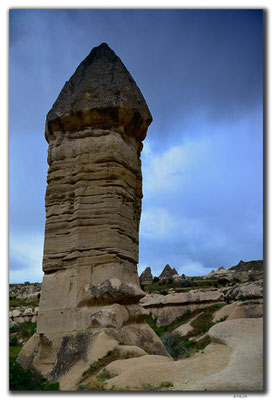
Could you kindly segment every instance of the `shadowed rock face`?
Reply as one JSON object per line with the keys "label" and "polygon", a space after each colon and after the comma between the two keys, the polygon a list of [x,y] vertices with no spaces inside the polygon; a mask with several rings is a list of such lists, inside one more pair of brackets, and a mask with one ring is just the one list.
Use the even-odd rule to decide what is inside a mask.
{"label": "shadowed rock face", "polygon": [[[152,119],[141,92],[120,60],[106,44],[94,48],[65,85],[47,117],[45,135],[49,144],[48,153],[49,166],[45,199],[46,215],[43,266],[44,273],[37,328],[37,334],[21,352],[18,359],[25,368],[33,367],[50,380],[61,380],[61,387],[65,390],[70,375],[77,378],[98,357],[102,358],[107,348],[102,342],[98,353],[92,339],[98,336],[109,343],[113,328],[115,338],[123,338],[124,343],[129,345],[142,344],[145,351],[168,355],[160,340],[144,321],[148,313],[139,304],[139,300],[146,294],[140,289],[137,271],[142,191],[142,180],[140,155],[147,128]],[[85,338],[85,358],[77,357],[81,352],[81,337]],[[70,343],[73,348],[72,353],[67,350],[63,343]],[[68,360],[63,370],[63,360]]]}

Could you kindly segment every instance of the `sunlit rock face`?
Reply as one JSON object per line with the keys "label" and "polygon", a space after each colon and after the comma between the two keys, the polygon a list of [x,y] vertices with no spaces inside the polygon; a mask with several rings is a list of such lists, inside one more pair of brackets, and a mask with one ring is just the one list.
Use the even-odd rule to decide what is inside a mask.
{"label": "sunlit rock face", "polygon": [[[24,367],[33,366],[51,380],[61,380],[79,360],[87,368],[93,356],[92,344],[102,330],[127,344],[136,345],[158,354],[168,354],[162,344],[151,329],[143,321],[148,313],[138,303],[144,295],[139,285],[137,270],[142,191],[142,180],[140,155],[144,138],[152,118],[142,94],[122,62],[108,46],[104,43],[92,50],[65,85],[47,116],[45,136],[49,144],[48,153],[49,166],[45,199],[46,215],[43,266],[44,275],[37,327],[37,336],[32,341],[32,350],[23,350],[18,359]],[[75,356],[67,355],[65,371],[57,365],[66,350],[63,340],[73,344]],[[78,360],[77,348],[81,342],[76,336],[84,331],[85,357]]]}

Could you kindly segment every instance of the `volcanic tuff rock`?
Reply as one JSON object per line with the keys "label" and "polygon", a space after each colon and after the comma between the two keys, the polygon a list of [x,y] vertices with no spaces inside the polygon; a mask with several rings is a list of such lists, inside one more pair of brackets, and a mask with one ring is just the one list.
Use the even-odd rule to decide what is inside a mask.
{"label": "volcanic tuff rock", "polygon": [[31,365],[51,381],[65,380],[78,363],[87,368],[94,359],[96,341],[101,331],[128,345],[137,345],[148,351],[168,356],[163,344],[147,324],[143,323],[147,313],[138,303],[144,293],[140,288],[137,272],[139,223],[141,214],[142,182],[140,154],[142,149],[142,143],[152,118],[141,92],[121,61],[109,47],[104,43],[92,50],[65,85],[47,116],[45,135],[49,144],[48,153],[49,166],[45,201],[46,213],[43,266],[44,275],[36,335],[31,339],[28,347],[19,354],[19,362],[28,369]]}
{"label": "volcanic tuff rock", "polygon": [[242,259],[237,265],[230,268],[229,269],[229,270],[234,271],[251,271],[249,270],[256,271],[263,271],[263,260],[254,260],[246,262],[245,263]]}
{"label": "volcanic tuff rock", "polygon": [[140,284],[144,285],[149,284],[151,284],[153,281],[153,277],[151,272],[151,268],[149,267],[147,267],[142,273],[140,276],[139,281],[140,279]]}
{"label": "volcanic tuff rock", "polygon": [[223,291],[225,298],[233,300],[242,298],[249,299],[258,299],[258,298],[262,299],[263,297],[263,281],[261,278],[260,280],[253,282],[249,282],[241,284],[233,285],[235,286],[225,288]]}
{"label": "volcanic tuff rock", "polygon": [[178,275],[178,273],[175,268],[171,268],[168,263],[164,268],[162,272],[159,277],[161,279],[165,279],[172,278],[174,274],[175,275]]}
{"label": "volcanic tuff rock", "polygon": [[117,390],[143,390],[149,386],[158,387],[163,382],[170,382],[174,385],[166,390],[177,391],[263,391],[263,318],[244,318],[225,321],[214,325],[207,334],[211,337],[211,343],[203,351],[199,352],[188,358],[172,361],[164,357],[144,356],[129,360],[117,360],[107,366],[107,371],[115,376],[106,382],[106,389],[110,389],[113,385]]}
{"label": "volcanic tuff rock", "polygon": [[157,326],[163,326],[168,325],[176,319],[184,314],[188,311],[192,311],[197,309],[204,308],[215,303],[222,302],[224,299],[223,293],[217,290],[209,290],[202,289],[198,290],[191,290],[185,293],[175,293],[167,295],[150,294],[145,296],[144,298],[140,300],[140,304],[151,314],[153,318],[157,318]]}

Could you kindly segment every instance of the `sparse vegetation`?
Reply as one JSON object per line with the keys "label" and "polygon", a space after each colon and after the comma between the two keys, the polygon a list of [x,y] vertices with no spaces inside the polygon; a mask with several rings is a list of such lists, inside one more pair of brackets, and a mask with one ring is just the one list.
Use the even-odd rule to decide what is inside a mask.
{"label": "sparse vegetation", "polygon": [[37,324],[36,322],[26,321],[28,322],[26,322],[19,324],[12,325],[9,330],[10,335],[11,334],[14,333],[18,333],[18,337],[23,338],[29,338],[35,333]]}
{"label": "sparse vegetation", "polygon": [[168,381],[164,382],[163,382],[158,385],[154,385],[148,384],[143,385],[143,391],[158,391],[160,390],[167,389],[174,386],[172,382]]}
{"label": "sparse vegetation", "polygon": [[111,375],[106,369],[106,366],[112,362],[121,359],[125,359],[134,357],[138,356],[133,352],[122,355],[121,356],[118,350],[114,349],[114,350],[108,352],[105,357],[101,358],[97,361],[90,365],[89,370],[85,371],[80,382],[78,386],[78,390],[85,391],[89,391],[93,390],[98,391],[105,390],[105,385],[107,380],[113,377],[115,375]]}
{"label": "sparse vegetation", "polygon": [[59,383],[50,383],[45,379],[39,375],[34,373],[30,371],[26,371],[15,361],[10,361],[10,367],[9,365],[10,374],[9,387],[11,391],[33,390],[34,391],[50,391],[55,390],[53,391],[59,390]]}
{"label": "sparse vegetation", "polygon": [[[217,310],[223,307],[226,303],[218,303],[204,308],[192,311],[188,311],[170,324],[165,326],[157,326],[157,318],[153,319],[151,313],[146,321],[162,340],[170,355],[175,359],[187,357],[194,353],[204,349],[210,342],[209,336],[207,335],[198,340],[196,338],[204,334],[214,325],[213,321],[213,313]],[[182,336],[173,332],[174,329],[183,324],[184,324],[193,319],[195,318],[191,323],[193,330],[189,331],[187,335]]]}
{"label": "sparse vegetation", "polygon": [[37,295],[27,298],[19,298],[15,296],[9,296],[9,305],[10,309],[12,309],[16,307],[19,307],[23,309],[27,307],[37,307],[39,304],[39,300],[38,295],[36,296]]}

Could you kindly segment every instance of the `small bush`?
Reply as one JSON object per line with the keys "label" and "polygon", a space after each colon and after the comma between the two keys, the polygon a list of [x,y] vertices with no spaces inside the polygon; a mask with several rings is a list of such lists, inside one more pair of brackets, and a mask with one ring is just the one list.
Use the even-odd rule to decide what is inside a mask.
{"label": "small bush", "polygon": [[160,279],[156,276],[153,278],[153,283],[159,282]]}
{"label": "small bush", "polygon": [[38,293],[37,296],[38,301],[39,300],[41,296],[41,293]]}
{"label": "small bush", "polygon": [[174,280],[172,279],[174,278],[168,278],[167,282],[168,284],[172,284]]}
{"label": "small bush", "polygon": [[183,357],[189,354],[189,352],[185,345],[181,343],[180,335],[176,334],[172,334],[168,332],[167,332],[161,337],[162,341],[166,348],[169,354],[175,359],[179,357],[184,356]]}
{"label": "small bush", "polygon": [[169,294],[168,293],[167,290],[164,289],[160,291],[160,294],[165,295]]}
{"label": "small bush", "polygon": [[10,362],[10,371],[9,387],[11,391],[33,390],[38,391],[38,390],[42,391],[47,390],[59,390],[59,384],[55,383],[51,384],[45,379],[39,375],[35,374],[30,371],[26,371],[16,362]]}
{"label": "small bush", "polygon": [[30,284],[30,282],[29,281],[25,281],[24,284]]}
{"label": "small bush", "polygon": [[192,280],[188,279],[185,279],[182,283],[182,287],[191,287],[193,284]]}
{"label": "small bush", "polygon": [[17,338],[18,337],[14,336],[10,338],[10,343],[9,341],[10,345],[11,346],[16,346],[18,342]]}

